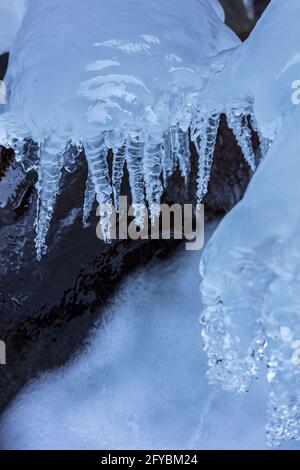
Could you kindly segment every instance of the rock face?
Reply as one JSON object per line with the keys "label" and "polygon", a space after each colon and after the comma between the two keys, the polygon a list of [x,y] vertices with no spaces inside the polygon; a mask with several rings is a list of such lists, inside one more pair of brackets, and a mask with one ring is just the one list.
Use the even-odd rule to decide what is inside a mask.
{"label": "rock face", "polygon": [[4,80],[3,79],[5,75],[5,72],[7,68],[8,62],[8,55],[7,53],[5,54],[1,54],[0,57],[0,80]]}
{"label": "rock face", "polygon": [[250,19],[248,18],[246,10],[243,1],[239,0],[220,0],[220,4],[221,3],[225,12],[225,19],[228,26],[232,29],[243,39],[248,36],[249,32],[251,31],[252,23]]}
{"label": "rock face", "polygon": [[234,30],[242,40],[246,39],[254,26],[257,20],[259,19],[263,12],[270,2],[270,0],[253,0],[254,19],[250,19],[247,14],[246,9],[242,0],[219,0],[223,7],[226,15],[226,22],[230,28]]}
{"label": "rock face", "polygon": [[[0,410],[4,408],[26,382],[42,370],[60,365],[72,355],[84,342],[90,329],[96,320],[96,313],[113,291],[120,280],[130,271],[154,257],[168,256],[180,242],[159,240],[147,241],[116,241],[107,246],[96,237],[97,217],[92,216],[88,229],[83,229],[81,221],[86,170],[83,158],[77,173],[63,175],[62,192],[58,200],[48,239],[48,252],[41,262],[36,261],[34,242],[35,231],[34,226],[36,199],[35,183],[37,178],[34,173],[25,174],[15,162],[11,150],[1,149],[0,168],[0,340],[5,341],[7,349],[7,366],[0,366]],[[206,218],[211,219],[222,216],[240,200],[251,177],[235,139],[222,117],[209,190],[205,203]],[[164,195],[164,202],[195,203],[196,177],[196,154],[193,150],[192,172],[189,183],[185,186],[179,174],[173,176]],[[3,76],[8,56],[0,58]],[[122,193],[129,193],[125,182]]]}

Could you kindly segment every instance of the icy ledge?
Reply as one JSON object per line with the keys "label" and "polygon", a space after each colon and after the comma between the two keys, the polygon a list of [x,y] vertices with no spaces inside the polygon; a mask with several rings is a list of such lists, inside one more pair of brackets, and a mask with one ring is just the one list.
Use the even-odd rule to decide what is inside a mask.
{"label": "icy ledge", "polygon": [[[170,176],[179,168],[183,179],[187,181],[190,174],[190,140],[195,144],[198,156],[197,201],[201,202],[207,193],[220,119],[221,111],[196,110],[190,107],[190,115],[194,117],[184,127],[178,122],[167,128],[164,132],[152,135],[147,133],[146,129],[132,130],[122,128],[103,132],[96,138],[77,142],[62,136],[55,135],[41,143],[34,142],[29,132],[24,134],[24,127],[17,124],[6,115],[3,127],[9,130],[0,142],[4,147],[14,148],[16,160],[21,163],[25,171],[36,170],[38,174],[37,190],[39,194],[36,223],[36,244],[38,260],[46,251],[46,238],[59,190],[62,171],[76,171],[78,154],[84,151],[89,171],[83,207],[83,222],[86,226],[95,198],[101,206],[101,226],[105,241],[110,243],[110,229],[109,220],[112,204],[118,209],[125,164],[129,175],[132,200],[132,204],[136,211],[136,222],[139,227],[143,224],[144,216],[140,209],[147,202],[152,217],[159,212],[161,196]],[[252,171],[256,170],[256,163],[251,141],[251,129],[248,124],[251,110],[233,109],[226,113],[228,124],[232,129]],[[108,159],[110,151],[113,158],[112,172],[110,174]]]}
{"label": "icy ledge", "polygon": [[[199,157],[198,187],[197,194],[200,203],[207,191],[221,111],[225,113],[250,166],[256,168],[247,116],[252,113],[252,102],[247,97],[236,105],[223,106],[222,99],[215,103],[205,102],[207,83],[220,73],[240,41],[224,24],[224,14],[217,0],[191,0],[188,10],[183,0],[150,3],[132,0],[125,5],[123,0],[103,1],[90,0],[88,10],[80,0],[67,0],[63,2],[27,0],[27,10],[11,51],[10,67],[8,73],[9,105],[0,118],[0,144],[14,148],[17,159],[26,170],[36,169],[38,176],[38,203],[36,225],[36,246],[38,259],[46,252],[46,238],[59,190],[62,171],[75,171],[77,157],[84,149],[89,171],[82,218],[86,225],[95,197],[101,205],[101,224],[104,237],[109,243],[110,235],[109,217],[113,201],[117,209],[125,165],[128,169],[133,204],[136,209],[136,223],[141,226],[143,218],[140,208],[146,200],[153,215],[157,214],[164,184],[178,166],[184,179],[188,180],[190,169],[190,138],[195,143]],[[108,152],[113,155],[112,174],[109,169]],[[112,16],[117,29],[110,24]],[[162,18],[169,19],[162,26]]]}

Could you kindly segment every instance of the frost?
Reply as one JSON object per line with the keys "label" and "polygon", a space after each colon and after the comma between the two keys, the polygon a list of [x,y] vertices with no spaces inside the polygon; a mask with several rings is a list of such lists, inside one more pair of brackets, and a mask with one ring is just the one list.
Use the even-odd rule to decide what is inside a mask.
{"label": "frost", "polygon": [[202,118],[199,126],[200,136],[200,145],[196,140],[196,147],[198,151],[199,161],[199,173],[197,183],[198,183],[197,192],[197,196],[198,202],[202,202],[203,199],[207,192],[211,169],[213,160],[213,156],[216,142],[220,118],[219,112],[213,115],[206,114]]}

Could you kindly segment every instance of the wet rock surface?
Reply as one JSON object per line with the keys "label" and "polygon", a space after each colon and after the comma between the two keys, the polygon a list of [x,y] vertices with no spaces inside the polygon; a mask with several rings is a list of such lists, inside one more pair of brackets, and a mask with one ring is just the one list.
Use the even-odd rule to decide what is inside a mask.
{"label": "wet rock surface", "polygon": [[253,12],[252,13],[251,18],[249,18],[243,0],[219,0],[222,5],[225,12],[225,17],[226,23],[229,27],[235,31],[242,40],[245,40],[249,35],[251,31],[262,14],[270,2],[270,0],[253,0],[252,3]]}
{"label": "wet rock surface", "polygon": [[225,12],[225,20],[227,25],[232,29],[243,39],[247,37],[252,27],[252,22],[249,18],[245,7],[243,1],[239,0],[219,0]]}
{"label": "wet rock surface", "polygon": [[253,2],[255,14],[256,18],[259,18],[262,14],[266,7],[267,7],[271,0],[254,0]]}

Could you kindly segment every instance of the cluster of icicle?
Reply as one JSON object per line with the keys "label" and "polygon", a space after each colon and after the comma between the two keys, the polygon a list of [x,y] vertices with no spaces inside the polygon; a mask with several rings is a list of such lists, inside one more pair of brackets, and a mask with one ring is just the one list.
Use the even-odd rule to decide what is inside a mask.
{"label": "cluster of icicle", "polygon": [[[207,193],[220,119],[220,111],[209,112],[202,110],[194,112],[189,127],[183,128],[178,124],[170,126],[160,137],[151,135],[144,129],[131,130],[119,129],[103,132],[96,139],[79,142],[68,141],[64,136],[52,136],[40,143],[35,143],[18,123],[10,122],[9,131],[4,145],[14,148],[17,161],[21,162],[26,172],[34,168],[38,173],[38,180],[37,184],[38,198],[36,224],[36,247],[38,260],[46,251],[46,239],[54,209],[63,169],[72,173],[76,168],[76,158],[84,151],[88,166],[88,176],[84,200],[83,215],[83,222],[86,226],[95,198],[100,206],[100,221],[104,240],[110,243],[110,217],[113,205],[118,213],[119,207],[119,200],[125,164],[128,172],[136,224],[141,227],[144,220],[143,208],[147,202],[152,218],[159,214],[161,197],[169,177],[178,167],[183,178],[187,181],[191,170],[190,142],[194,143],[199,157],[197,186],[197,202],[201,202]],[[251,141],[251,129],[248,124],[251,113],[249,109],[226,111],[227,121],[235,136],[251,169],[255,170],[256,160]],[[110,175],[108,160],[108,150],[112,151],[113,157],[112,174]],[[266,153],[268,146],[262,138],[262,153]]]}

